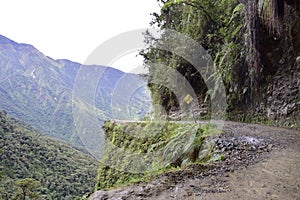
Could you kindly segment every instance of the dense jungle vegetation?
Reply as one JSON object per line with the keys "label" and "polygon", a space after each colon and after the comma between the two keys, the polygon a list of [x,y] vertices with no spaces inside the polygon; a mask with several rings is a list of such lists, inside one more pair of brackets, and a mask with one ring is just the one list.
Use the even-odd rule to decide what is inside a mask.
{"label": "dense jungle vegetation", "polygon": [[[158,0],[161,6],[161,13],[154,13],[152,24],[159,27],[162,31],[170,29],[186,35],[202,45],[214,62],[214,73],[209,77],[202,77],[198,70],[191,63],[174,53],[156,48],[158,41],[146,34],[150,47],[146,50],[141,52],[145,59],[145,63],[149,66],[149,77],[152,82],[161,78],[157,66],[150,63],[157,63],[167,66],[164,70],[176,70],[191,84],[197,96],[198,103],[207,107],[211,105],[210,98],[214,95],[214,91],[220,87],[217,83],[213,88],[208,89],[206,83],[211,79],[221,79],[225,87],[228,117],[236,120],[246,120],[245,116],[238,119],[236,113],[245,113],[257,115],[265,119],[275,119],[288,117],[278,113],[272,104],[276,99],[268,100],[271,95],[278,96],[282,95],[274,93],[277,77],[281,73],[280,78],[290,76],[294,71],[298,72],[296,58],[300,55],[299,24],[299,0],[257,0],[253,1],[239,0],[221,0],[217,1],[201,0]],[[173,91],[161,84],[149,83],[154,104],[161,104],[168,114],[179,111],[180,100],[176,98]],[[290,99],[282,98],[278,100],[297,104],[300,95],[292,95],[296,98]],[[296,111],[300,107],[294,107],[288,114]],[[171,81],[173,77],[166,77],[166,82]],[[298,88],[295,88],[291,91],[297,94]],[[286,93],[291,92],[285,88],[281,89],[286,89]],[[287,72],[282,72],[284,68]]]}
{"label": "dense jungle vegetation", "polygon": [[4,111],[0,111],[0,116],[0,169],[1,173],[0,192],[0,199],[54,199],[74,199],[79,198],[86,193],[91,191],[93,187],[98,165],[96,160],[92,157],[72,147],[61,142],[31,131],[27,129],[17,121],[8,117]]}

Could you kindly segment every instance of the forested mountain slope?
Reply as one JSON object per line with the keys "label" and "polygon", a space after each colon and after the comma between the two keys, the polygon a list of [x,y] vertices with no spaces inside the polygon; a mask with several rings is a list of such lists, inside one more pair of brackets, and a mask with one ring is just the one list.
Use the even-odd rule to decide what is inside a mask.
{"label": "forested mountain slope", "polygon": [[43,199],[72,199],[81,197],[86,193],[92,191],[94,185],[98,163],[92,156],[84,153],[68,145],[57,140],[54,140],[40,134],[28,130],[16,120],[8,117],[4,111],[0,111],[0,169],[1,173],[0,190],[0,199],[21,199],[17,196],[21,193],[21,189],[16,183],[20,180],[27,178],[32,178],[40,182],[40,187],[38,187],[36,193]]}
{"label": "forested mountain slope", "polygon": [[[100,122],[114,117],[111,103],[114,90],[119,87],[118,82],[125,77],[130,82],[127,84],[135,85],[140,90],[136,90],[134,94],[130,94],[125,90],[117,97],[118,103],[128,103],[124,101],[130,95],[131,101],[129,108],[134,111],[132,118],[137,117],[142,117],[148,112],[149,104],[149,93],[145,85],[145,80],[139,76],[134,74],[127,74],[114,68],[99,66],[87,66],[67,60],[55,60],[44,55],[31,45],[17,43],[5,37],[0,35],[0,109],[4,110],[11,116],[19,119],[31,125],[41,132],[53,137],[75,144],[82,144],[79,136],[76,130],[73,119],[72,106],[76,105],[85,106],[80,104],[77,99],[72,96],[75,81],[79,70],[84,67],[93,70],[97,70],[103,73],[99,79],[99,83],[94,95],[96,108],[91,108],[96,110]],[[126,89],[125,83],[122,87]]]}

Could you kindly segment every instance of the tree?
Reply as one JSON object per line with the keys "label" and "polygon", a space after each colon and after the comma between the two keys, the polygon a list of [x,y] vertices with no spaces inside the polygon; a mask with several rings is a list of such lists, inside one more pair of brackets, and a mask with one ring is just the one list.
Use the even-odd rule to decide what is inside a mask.
{"label": "tree", "polygon": [[32,178],[26,178],[24,179],[23,179],[16,181],[16,185],[20,187],[21,189],[21,193],[17,194],[18,199],[25,200],[27,196],[28,197],[31,199],[35,199],[39,198],[39,196],[37,192],[36,193],[36,189],[40,187],[40,182]]}
{"label": "tree", "polygon": [[[217,80],[223,79],[226,90],[228,105],[234,107],[238,103],[243,104],[244,99],[238,97],[247,92],[250,87],[250,73],[244,59],[247,49],[244,41],[246,37],[244,31],[245,27],[244,18],[244,5],[238,1],[234,0],[213,1],[209,0],[159,0],[162,4],[160,13],[154,13],[153,16],[152,24],[157,26],[163,30],[171,29],[181,33],[191,38],[200,44],[212,58],[215,64],[214,69],[214,73],[209,78]],[[186,60],[174,53],[166,51],[156,48],[156,38],[152,39],[151,35],[145,33],[149,48],[140,53],[144,56],[146,65],[149,67],[149,80],[155,83],[157,79],[161,79],[161,74],[155,65],[151,65],[151,63],[158,63],[178,72],[187,80],[194,90],[199,104],[205,106],[210,104],[210,98],[214,92],[218,90],[219,85],[217,83],[214,88],[207,88],[206,82],[207,82],[193,65]],[[154,84],[149,84],[153,102],[161,106],[166,110],[167,114],[169,110],[175,111],[180,109],[176,100],[176,96],[167,88],[162,85]],[[190,49],[186,47],[188,55]]]}

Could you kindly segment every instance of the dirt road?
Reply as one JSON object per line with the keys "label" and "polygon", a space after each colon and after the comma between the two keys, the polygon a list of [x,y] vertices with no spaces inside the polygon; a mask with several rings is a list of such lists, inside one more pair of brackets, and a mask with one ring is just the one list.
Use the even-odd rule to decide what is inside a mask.
{"label": "dirt road", "polygon": [[267,199],[300,200],[300,131],[259,125],[230,122],[226,122],[224,129],[225,134],[218,136],[218,144],[225,156],[225,160],[216,162],[209,166],[197,165],[192,165],[183,170],[169,173],[161,175],[148,183],[141,183],[130,186],[109,191],[100,191],[92,195],[89,199],[148,199],[163,200],[167,199],[198,200],[205,199],[209,200],[222,199],[226,200],[231,199]]}

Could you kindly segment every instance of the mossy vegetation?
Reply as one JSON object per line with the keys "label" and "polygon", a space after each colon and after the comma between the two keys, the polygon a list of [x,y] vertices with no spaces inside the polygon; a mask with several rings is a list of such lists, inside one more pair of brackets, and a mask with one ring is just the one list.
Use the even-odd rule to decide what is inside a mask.
{"label": "mossy vegetation", "polygon": [[[236,112],[250,113],[245,117],[252,122],[262,119],[261,123],[271,123],[291,127],[297,126],[294,122],[293,115],[285,116],[276,116],[276,119],[268,119],[267,114],[268,88],[272,86],[275,75],[283,69],[290,69],[299,55],[299,27],[295,33],[294,28],[299,26],[299,1],[260,0],[252,1],[223,0],[219,1],[201,0],[159,0],[161,11],[153,14],[152,24],[157,26],[163,31],[171,29],[189,37],[200,44],[213,59],[215,72],[211,77],[221,80],[225,87],[228,108],[227,112],[234,116]],[[167,114],[177,112],[181,109],[177,98],[171,89],[158,84],[156,80],[161,79],[161,72],[153,63],[164,65],[166,72],[171,69],[178,72],[189,82],[197,96],[198,103],[210,108],[212,94],[220,86],[215,84],[215,88],[207,88],[206,81],[191,63],[174,53],[156,48],[161,40],[154,39],[150,34],[146,34],[149,48],[141,52],[149,69],[149,77],[152,81],[149,86],[154,104],[162,105]],[[258,113],[257,108],[261,104],[265,105],[265,113]],[[288,104],[297,103],[297,100],[283,99]],[[169,83],[175,77],[162,77]],[[178,83],[178,88],[185,86]],[[286,77],[292,72],[288,71]],[[188,52],[189,48],[183,48]],[[240,118],[232,116],[236,119]]]}
{"label": "mossy vegetation", "polygon": [[120,124],[113,122],[107,121],[103,127],[107,138],[105,152],[102,157],[100,166],[97,177],[96,190],[109,188],[140,181],[145,181],[151,176],[166,172],[170,170],[179,169],[186,164],[194,162],[205,162],[209,156],[199,159],[199,153],[201,149],[205,144],[205,138],[210,135],[220,133],[216,127],[210,124],[203,125],[192,123],[177,123],[164,121],[156,122],[137,122]]}
{"label": "mossy vegetation", "polygon": [[[230,108],[242,102],[244,103],[248,97],[251,88],[250,81],[251,83],[250,69],[245,63],[245,58],[248,50],[245,45],[246,35],[245,10],[244,5],[235,0],[209,1],[210,0],[198,1],[190,1],[181,0],[177,1],[169,0],[167,1],[160,1],[162,5],[160,14],[154,14],[153,24],[157,25],[163,30],[171,29],[181,33],[191,38],[202,46],[212,58],[215,64],[214,69],[215,73],[210,78],[222,79],[226,89],[227,101]],[[168,67],[163,70],[173,69],[180,73],[191,85],[196,93],[199,104],[209,104],[210,98],[208,97],[221,85],[215,85],[216,88],[211,88],[208,90],[203,78],[196,68],[178,55],[155,48],[155,41],[151,40],[151,35],[148,40],[150,48],[140,53],[145,57],[145,63],[149,65],[149,77],[155,83],[155,80],[160,78],[160,71],[157,71],[156,66],[150,63],[158,63]],[[162,105],[168,114],[170,110],[178,110],[179,105],[173,91],[159,84],[151,84],[149,86],[154,104]],[[179,88],[185,86],[178,84]],[[168,77],[164,77],[168,83]]]}

